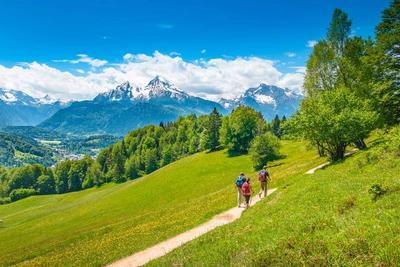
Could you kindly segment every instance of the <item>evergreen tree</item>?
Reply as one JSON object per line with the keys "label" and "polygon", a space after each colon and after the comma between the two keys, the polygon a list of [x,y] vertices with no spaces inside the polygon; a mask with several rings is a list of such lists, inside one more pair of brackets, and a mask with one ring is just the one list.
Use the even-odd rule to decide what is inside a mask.
{"label": "evergreen tree", "polygon": [[218,111],[216,107],[215,106],[213,110],[210,114],[208,119],[207,130],[208,138],[208,142],[206,147],[210,149],[211,150],[215,150],[218,145],[219,147],[219,131],[222,125],[222,116]]}
{"label": "evergreen tree", "polygon": [[374,69],[374,77],[376,83],[374,93],[377,97],[379,101],[379,110],[387,124],[390,125],[398,124],[400,121],[400,0],[394,0],[390,3],[390,7],[386,9],[382,12],[382,20],[376,28],[376,43],[375,48],[370,55],[372,59],[371,64]]}

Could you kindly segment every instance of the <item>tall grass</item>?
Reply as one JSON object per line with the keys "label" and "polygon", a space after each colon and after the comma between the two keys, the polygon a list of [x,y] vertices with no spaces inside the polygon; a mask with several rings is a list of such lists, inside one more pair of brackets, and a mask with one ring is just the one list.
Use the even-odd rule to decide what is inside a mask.
{"label": "tall grass", "polygon": [[[201,224],[215,215],[236,205],[234,182],[240,171],[255,179],[257,172],[252,169],[248,155],[229,157],[225,150],[211,153],[200,153],[169,165],[144,178],[117,185],[109,184],[102,187],[63,195],[35,196],[7,205],[0,206],[0,218],[4,221],[0,231],[0,266],[101,266],[151,246]],[[285,176],[304,171],[312,165],[310,161],[318,159],[314,152],[305,150],[280,161],[271,174],[275,178],[273,183],[278,184],[285,181]],[[298,144],[288,142],[285,146],[286,154],[291,155],[293,150],[298,150]]]}
{"label": "tall grass", "polygon": [[[390,145],[384,144],[376,145],[366,151],[360,151],[352,156],[309,175],[294,171],[292,167],[284,168],[289,158],[276,163],[276,167],[271,167],[269,172],[278,174],[283,183],[279,182],[279,190],[244,213],[240,219],[231,224],[219,228],[175,250],[164,257],[150,262],[147,266],[400,266],[400,134]],[[377,185],[381,190],[370,190]],[[295,168],[302,168],[298,164]]]}

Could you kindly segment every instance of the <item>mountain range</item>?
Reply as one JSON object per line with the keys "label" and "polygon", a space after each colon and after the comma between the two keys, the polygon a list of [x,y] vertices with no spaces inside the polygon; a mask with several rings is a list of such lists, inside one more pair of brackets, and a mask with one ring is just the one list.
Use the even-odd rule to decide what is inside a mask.
{"label": "mountain range", "polygon": [[93,100],[80,101],[64,103],[53,100],[47,96],[41,99],[33,98],[26,94],[18,91],[0,89],[0,125],[36,125],[42,128],[67,133],[84,134],[88,133],[124,135],[130,131],[149,124],[157,125],[161,122],[174,121],[180,116],[192,114],[200,115],[205,114],[210,114],[215,106],[222,115],[226,115],[240,105],[249,106],[262,113],[266,121],[271,121],[276,115],[288,117],[296,111],[302,96],[288,89],[284,89],[274,86],[262,84],[255,88],[249,88],[244,94],[231,99],[222,99],[216,102],[189,95],[183,90],[177,87],[161,76],[157,76],[144,87],[133,87],[128,81],[106,92],[98,94]]}
{"label": "mountain range", "polygon": [[32,126],[36,125],[55,114],[59,110],[69,106],[71,102],[62,102],[58,100],[55,100],[46,95],[42,98],[34,98],[23,92],[15,90],[7,90],[0,88],[0,126]]}

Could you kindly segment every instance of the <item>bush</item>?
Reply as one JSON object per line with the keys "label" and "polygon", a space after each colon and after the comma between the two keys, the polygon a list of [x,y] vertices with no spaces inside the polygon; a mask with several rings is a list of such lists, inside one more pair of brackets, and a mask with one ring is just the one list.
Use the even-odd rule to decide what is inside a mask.
{"label": "bush", "polygon": [[36,193],[34,189],[29,189],[21,188],[19,189],[14,189],[10,194],[10,198],[11,202],[14,202],[21,199],[26,198],[30,196],[35,194]]}
{"label": "bush", "polygon": [[2,205],[6,204],[11,203],[10,197],[3,197],[5,198],[0,198],[0,205]]}

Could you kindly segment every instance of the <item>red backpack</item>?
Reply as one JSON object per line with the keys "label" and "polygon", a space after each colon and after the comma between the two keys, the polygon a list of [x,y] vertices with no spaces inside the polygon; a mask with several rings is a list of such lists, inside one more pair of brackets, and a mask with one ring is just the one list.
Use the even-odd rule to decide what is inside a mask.
{"label": "red backpack", "polygon": [[249,183],[245,182],[242,186],[242,193],[244,194],[248,194],[252,193],[250,191],[250,187]]}
{"label": "red backpack", "polygon": [[260,171],[259,175],[258,176],[258,180],[261,182],[265,182],[266,180],[266,172],[264,171]]}

